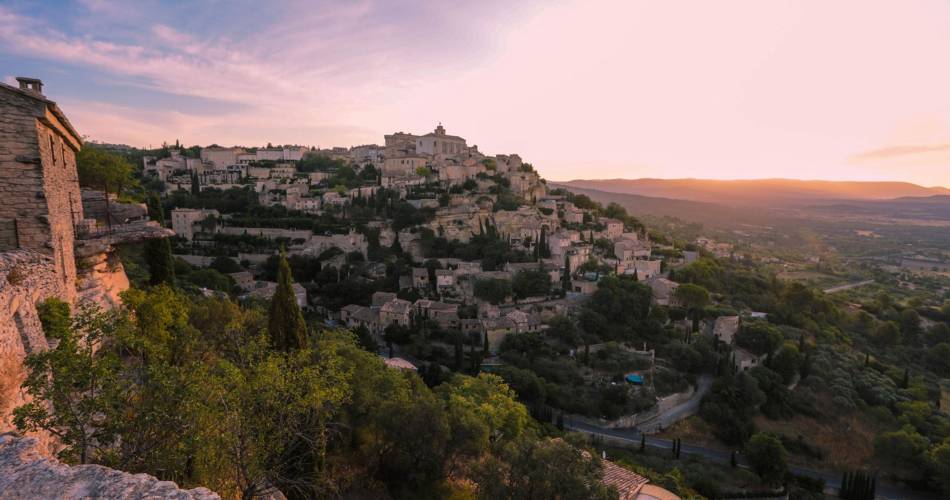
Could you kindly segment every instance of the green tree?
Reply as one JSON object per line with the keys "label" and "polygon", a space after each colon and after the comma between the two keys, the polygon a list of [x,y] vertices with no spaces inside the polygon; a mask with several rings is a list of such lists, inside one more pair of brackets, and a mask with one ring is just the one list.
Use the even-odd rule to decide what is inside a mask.
{"label": "green tree", "polygon": [[890,465],[900,474],[905,477],[918,477],[921,472],[919,466],[929,445],[929,440],[920,434],[910,425],[905,425],[900,429],[895,431],[882,433],[875,438],[874,445],[877,456]]}
{"label": "green tree", "polygon": [[772,485],[780,485],[787,472],[787,453],[780,439],[772,433],[756,433],[749,440],[745,447],[745,454],[753,470],[766,483]]}
{"label": "green tree", "polygon": [[699,320],[699,312],[709,303],[710,299],[709,292],[702,286],[691,283],[685,283],[676,288],[674,292],[674,298],[678,304],[687,309],[693,321],[693,330],[697,327]]}
{"label": "green tree", "polygon": [[50,299],[39,306],[40,316],[46,337],[58,341],[55,348],[28,355],[24,362],[28,374],[22,386],[33,401],[14,409],[14,424],[22,431],[44,430],[59,439],[64,448],[57,454],[65,461],[83,464],[93,461],[98,450],[111,444],[115,438],[112,423],[121,418],[116,413],[116,378],[118,359],[106,350],[99,351],[103,340],[111,335],[118,324],[110,314],[101,312],[91,306],[84,306],[71,318],[69,305],[56,299]]}
{"label": "green tree", "polygon": [[132,186],[135,182],[132,176],[133,166],[123,157],[106,151],[99,148],[86,146],[79,151],[76,158],[79,181],[81,186],[97,189],[110,193],[121,194],[123,189]]}
{"label": "green tree", "polygon": [[522,299],[528,297],[545,295],[549,292],[551,285],[550,275],[542,269],[537,269],[529,269],[518,271],[514,276],[512,280],[512,290],[515,296]]}
{"label": "green tree", "polygon": [[744,322],[737,335],[735,340],[738,345],[745,348],[754,353],[762,355],[774,352],[778,347],[782,345],[783,337],[780,331],[768,322],[763,320],[750,320]]}
{"label": "green tree", "polygon": [[607,340],[634,340],[633,335],[638,334],[648,338],[653,332],[660,336],[662,332],[658,325],[647,320],[653,293],[648,286],[629,279],[610,277],[601,279],[598,289],[584,304],[580,318],[580,324],[585,333]]}
{"label": "green tree", "polygon": [[950,343],[942,342],[937,344],[926,352],[924,356],[925,360],[930,368],[938,374],[942,376],[950,376]]}
{"label": "green tree", "polygon": [[[306,494],[318,480],[313,474],[322,471],[325,464],[327,438],[326,429],[349,395],[349,387],[337,359],[326,357],[317,363],[313,352],[305,348],[287,352],[271,352],[261,342],[248,344],[242,351],[243,362],[239,363],[223,360],[200,365],[196,384],[188,406],[193,415],[198,446],[194,459],[197,474],[204,484],[226,496],[252,498],[271,486],[278,485],[289,493]],[[301,460],[311,465],[302,474]]]}
{"label": "green tree", "polygon": [[511,498],[528,499],[574,498],[581,499],[617,499],[617,491],[602,484],[603,467],[601,461],[559,439],[547,439],[543,440],[523,439],[502,446],[498,453],[475,466],[474,475],[478,484],[477,499]]}
{"label": "green tree", "polygon": [[930,467],[933,472],[934,480],[940,489],[946,494],[950,495],[950,438],[946,438],[941,444],[930,449],[927,456]]}
{"label": "green tree", "polygon": [[103,191],[107,223],[111,226],[111,210],[109,206],[109,193],[121,195],[124,188],[134,185],[135,181],[132,175],[133,167],[125,158],[94,147],[85,147],[76,154],[77,171],[80,185],[86,187]]}
{"label": "green tree", "polygon": [[490,278],[478,279],[474,282],[473,290],[474,296],[478,298],[486,301],[492,304],[498,304],[504,302],[508,297],[512,295],[512,288],[511,281],[502,279]]}
{"label": "green tree", "polygon": [[488,426],[490,440],[513,439],[520,436],[529,422],[529,416],[525,407],[516,400],[516,396],[500,376],[485,373],[481,373],[476,377],[457,375],[448,382],[438,387],[438,391],[449,406],[459,406],[468,408],[475,412]]}
{"label": "green tree", "polygon": [[432,170],[426,167],[417,167],[415,172],[418,176],[426,178],[427,182],[429,176],[432,175]]}
{"label": "green tree", "polygon": [[747,373],[743,373],[736,377],[729,375],[718,378],[713,384],[708,394],[703,398],[700,408],[700,416],[713,427],[715,435],[725,443],[737,445],[746,442],[753,433],[754,429],[752,418],[755,413],[756,407],[766,401],[766,396],[758,387],[757,381]]}
{"label": "green tree", "polygon": [[580,335],[573,320],[563,315],[557,315],[548,320],[548,329],[546,333],[548,336],[556,339],[573,348],[581,343]]}
{"label": "green tree", "polygon": [[294,293],[290,266],[282,251],[281,253],[278,268],[277,287],[270,304],[268,329],[273,347],[280,350],[289,351],[303,347],[306,342],[306,324]]}
{"label": "green tree", "polygon": [[772,358],[769,368],[781,375],[784,383],[788,384],[792,382],[796,374],[798,373],[802,363],[802,357],[796,345],[790,342],[786,342],[775,354]]}
{"label": "green tree", "polygon": [[897,323],[890,321],[886,321],[878,324],[871,332],[871,339],[873,343],[879,346],[891,346],[899,344],[901,341],[901,331]]}
{"label": "green tree", "polygon": [[[145,244],[144,255],[149,271],[149,284],[156,285],[164,283],[174,286],[175,274],[170,242],[167,238],[148,240]],[[148,198],[148,209],[150,218],[164,227],[165,222],[163,210],[157,195],[153,194]]]}

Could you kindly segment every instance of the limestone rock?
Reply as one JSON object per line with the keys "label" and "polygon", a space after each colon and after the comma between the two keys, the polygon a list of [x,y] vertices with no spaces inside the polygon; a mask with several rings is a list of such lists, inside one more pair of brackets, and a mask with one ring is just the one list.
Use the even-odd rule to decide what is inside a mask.
{"label": "limestone rock", "polygon": [[147,474],[130,474],[96,465],[69,466],[44,456],[36,449],[37,441],[32,438],[24,438],[12,433],[0,435],[0,499],[17,498],[72,499],[100,498],[119,499],[144,499],[221,500],[218,495],[205,488],[182,490],[173,482],[160,480]]}

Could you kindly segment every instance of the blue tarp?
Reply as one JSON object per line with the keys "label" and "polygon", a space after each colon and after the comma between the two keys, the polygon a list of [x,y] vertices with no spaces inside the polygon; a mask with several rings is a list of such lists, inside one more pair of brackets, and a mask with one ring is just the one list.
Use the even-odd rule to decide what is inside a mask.
{"label": "blue tarp", "polygon": [[629,374],[624,378],[627,382],[639,385],[643,385],[643,379],[640,375],[636,374]]}

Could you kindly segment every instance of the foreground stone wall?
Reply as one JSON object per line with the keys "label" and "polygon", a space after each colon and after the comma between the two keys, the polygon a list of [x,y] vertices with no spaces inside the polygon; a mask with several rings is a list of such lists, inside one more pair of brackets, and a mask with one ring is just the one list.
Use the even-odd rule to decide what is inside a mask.
{"label": "foreground stone wall", "polygon": [[[35,305],[51,297],[63,297],[66,286],[59,278],[52,255],[27,250],[0,253],[0,433],[14,429],[12,421],[12,409],[29,401],[20,387],[27,374],[22,363],[27,354],[48,349],[49,345],[43,333]],[[49,448],[50,437],[38,433],[37,437],[44,448]]]}
{"label": "foreground stone wall", "polygon": [[188,500],[220,500],[219,496],[205,488],[182,490],[173,482],[160,480],[147,474],[130,474],[96,465],[67,466],[47,457],[40,451],[36,440],[9,433],[0,436],[0,498],[30,498],[85,499],[89,498],[128,499],[154,498]]}

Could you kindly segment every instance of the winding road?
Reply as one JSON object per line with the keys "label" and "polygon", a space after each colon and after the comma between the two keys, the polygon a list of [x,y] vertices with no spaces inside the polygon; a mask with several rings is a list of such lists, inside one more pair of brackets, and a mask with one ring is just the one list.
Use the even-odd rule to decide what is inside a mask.
{"label": "winding road", "polygon": [[823,292],[829,294],[838,292],[858,287],[863,286],[874,283],[876,281],[872,279],[873,280],[866,280],[858,282],[840,285],[824,289]]}
{"label": "winding road", "polygon": [[[636,429],[607,429],[585,423],[566,417],[564,425],[566,429],[593,435],[601,436],[625,442],[634,446],[639,446],[641,439],[641,432]],[[877,498],[900,500],[937,500],[939,496],[923,492],[909,490],[901,486],[879,481],[877,487]],[[693,445],[683,442],[681,446],[681,453],[700,457],[720,464],[729,464],[731,459],[731,452],[727,451]],[[837,490],[840,486],[842,473],[830,471],[822,471],[798,466],[790,465],[788,470],[796,475],[824,480],[827,487]],[[672,441],[647,435],[645,439],[646,445],[655,448],[668,450],[672,448]],[[748,468],[748,463],[741,455],[737,455],[737,461],[740,467]]]}
{"label": "winding road", "polygon": [[711,387],[714,379],[711,375],[703,375],[698,379],[696,390],[692,396],[686,401],[669,409],[653,418],[640,423],[637,427],[645,430],[660,431],[679,421],[697,413],[702,399]]}

